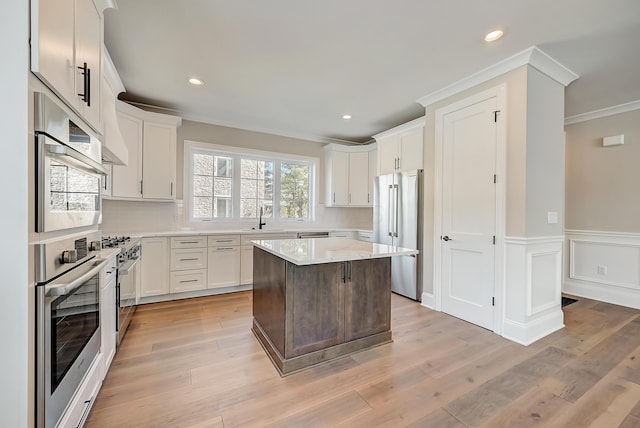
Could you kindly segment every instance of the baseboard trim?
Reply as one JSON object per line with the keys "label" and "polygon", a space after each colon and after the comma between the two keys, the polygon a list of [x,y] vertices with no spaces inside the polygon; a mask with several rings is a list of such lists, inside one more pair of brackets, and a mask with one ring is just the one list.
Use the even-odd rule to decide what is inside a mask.
{"label": "baseboard trim", "polygon": [[640,294],[636,291],[619,287],[611,287],[603,284],[578,281],[569,279],[565,279],[563,286],[563,292],[576,296],[637,309],[640,309]]}
{"label": "baseboard trim", "polygon": [[503,332],[502,336],[521,345],[527,346],[548,335],[564,327],[564,319],[562,310],[559,309],[549,314],[526,323],[522,323],[506,319],[503,321]]}
{"label": "baseboard trim", "polygon": [[424,292],[422,294],[421,302],[421,306],[423,306],[430,309],[435,310],[435,298],[433,294]]}

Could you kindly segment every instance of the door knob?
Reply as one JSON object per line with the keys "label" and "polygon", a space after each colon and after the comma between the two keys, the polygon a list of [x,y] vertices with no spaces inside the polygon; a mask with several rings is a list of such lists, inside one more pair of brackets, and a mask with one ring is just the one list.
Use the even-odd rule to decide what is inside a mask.
{"label": "door knob", "polygon": [[449,236],[446,236],[446,235],[440,238],[444,241],[449,241],[452,239],[448,237]]}

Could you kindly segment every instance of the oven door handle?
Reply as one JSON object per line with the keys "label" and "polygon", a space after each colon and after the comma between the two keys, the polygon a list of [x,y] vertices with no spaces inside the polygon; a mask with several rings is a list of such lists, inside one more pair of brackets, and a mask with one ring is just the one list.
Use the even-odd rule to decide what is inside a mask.
{"label": "oven door handle", "polygon": [[138,263],[139,259],[134,259],[126,261],[123,266],[118,269],[118,274],[124,276],[129,275]]}
{"label": "oven door handle", "polygon": [[61,156],[73,159],[76,163],[76,166],[82,167],[82,168],[91,172],[104,175],[108,175],[107,169],[94,160],[70,147],[60,144],[46,144],[46,150],[50,156]]}
{"label": "oven door handle", "polygon": [[47,287],[46,292],[46,296],[60,296],[69,295],[78,288],[85,282],[105,268],[109,261],[108,259],[100,259],[95,261],[94,267],[84,274],[78,278],[69,283],[65,284],[61,284],[49,287]]}

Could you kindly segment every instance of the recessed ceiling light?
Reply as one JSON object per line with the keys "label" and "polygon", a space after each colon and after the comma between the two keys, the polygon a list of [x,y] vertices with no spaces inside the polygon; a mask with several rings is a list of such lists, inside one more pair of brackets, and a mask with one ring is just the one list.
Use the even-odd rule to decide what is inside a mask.
{"label": "recessed ceiling light", "polygon": [[352,118],[353,117],[349,114],[346,114],[341,117],[345,120],[348,120]]}
{"label": "recessed ceiling light", "polygon": [[197,86],[204,85],[204,81],[198,78],[194,77],[190,77],[186,80],[191,84]]}
{"label": "recessed ceiling light", "polygon": [[493,30],[486,34],[484,38],[485,42],[491,42],[495,41],[499,39],[504,35],[504,31],[499,29],[497,30]]}

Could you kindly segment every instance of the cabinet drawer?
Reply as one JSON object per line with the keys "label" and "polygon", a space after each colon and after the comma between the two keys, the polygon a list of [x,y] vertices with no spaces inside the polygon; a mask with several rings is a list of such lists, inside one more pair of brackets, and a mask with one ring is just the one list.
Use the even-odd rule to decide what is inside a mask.
{"label": "cabinet drawer", "polygon": [[202,248],[207,246],[207,238],[204,236],[196,236],[192,237],[171,237],[170,242],[171,248]]}
{"label": "cabinet drawer", "polygon": [[208,247],[219,247],[236,246],[240,245],[240,235],[216,235],[212,236],[208,236]]}
{"label": "cabinet drawer", "polygon": [[198,270],[190,270],[171,272],[170,275],[170,293],[176,293],[206,289],[207,269],[200,269]]}
{"label": "cabinet drawer", "polygon": [[331,237],[339,237],[353,239],[354,237],[354,232],[350,231],[333,231],[329,233]]}
{"label": "cabinet drawer", "polygon": [[362,241],[371,242],[373,242],[373,238],[372,237],[373,233],[371,232],[364,232],[360,231],[359,233],[358,231],[358,239]]}
{"label": "cabinet drawer", "polygon": [[170,270],[203,269],[207,267],[207,248],[180,248],[180,249],[171,249],[170,266]]}
{"label": "cabinet drawer", "polygon": [[102,375],[101,370],[102,362],[100,361],[101,355],[98,355],[78,389],[74,397],[60,420],[58,427],[74,427],[83,426],[88,416],[92,406],[101,386]]}

